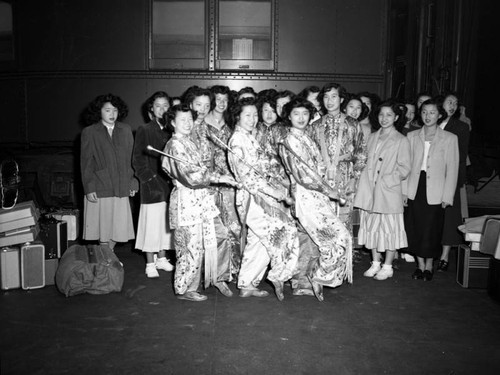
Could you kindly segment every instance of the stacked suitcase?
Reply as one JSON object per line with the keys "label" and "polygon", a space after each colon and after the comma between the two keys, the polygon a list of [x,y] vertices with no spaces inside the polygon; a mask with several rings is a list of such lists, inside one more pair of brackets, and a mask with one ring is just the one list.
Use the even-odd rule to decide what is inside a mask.
{"label": "stacked suitcase", "polygon": [[22,288],[26,290],[39,288],[55,284],[55,276],[59,259],[67,248],[67,223],[53,218],[39,218],[39,212],[32,201],[17,203],[14,208],[8,210],[0,209],[0,286],[3,291],[18,288]]}

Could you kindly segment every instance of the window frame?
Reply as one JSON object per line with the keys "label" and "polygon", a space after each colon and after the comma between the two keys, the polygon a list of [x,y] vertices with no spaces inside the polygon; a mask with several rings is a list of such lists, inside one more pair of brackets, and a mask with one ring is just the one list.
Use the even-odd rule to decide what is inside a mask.
{"label": "window frame", "polygon": [[261,60],[235,59],[223,59],[219,58],[219,49],[220,45],[219,34],[219,12],[220,0],[203,0],[205,7],[205,59],[193,58],[154,58],[153,7],[154,9],[154,2],[169,1],[167,0],[151,0],[148,15],[148,32],[149,36],[148,45],[149,49],[148,54],[148,65],[150,70],[158,71],[167,70],[192,71],[249,71],[253,72],[258,71],[270,71],[272,72],[276,70],[277,33],[277,0],[269,0],[271,12],[270,59]]}

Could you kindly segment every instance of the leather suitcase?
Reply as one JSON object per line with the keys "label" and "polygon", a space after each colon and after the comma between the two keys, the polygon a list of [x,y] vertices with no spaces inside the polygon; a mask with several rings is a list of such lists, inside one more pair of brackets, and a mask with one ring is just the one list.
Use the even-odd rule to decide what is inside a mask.
{"label": "leather suitcase", "polygon": [[68,241],[74,241],[78,239],[79,235],[79,209],[72,209],[70,210],[62,210],[53,212],[48,215],[58,220],[67,222],[67,236]]}
{"label": "leather suitcase", "polygon": [[67,226],[67,222],[58,220],[53,218],[42,218],[39,222],[40,230],[38,239],[45,245],[45,259],[55,259],[60,258],[68,246]]}
{"label": "leather suitcase", "polygon": [[28,290],[31,289],[43,288],[45,285],[45,249],[43,243],[27,243],[22,245],[20,250],[21,258],[21,283],[22,289]]}
{"label": "leather suitcase", "polygon": [[4,290],[16,289],[21,287],[20,266],[20,251],[18,247],[7,247],[0,249],[0,267],[1,289]]}
{"label": "leather suitcase", "polygon": [[7,227],[10,229],[3,229],[8,226],[10,222],[32,217],[38,218],[38,211],[33,201],[28,201],[24,202],[18,203],[11,209],[0,209],[0,232],[4,232],[11,229],[18,229],[16,228]]}
{"label": "leather suitcase", "polygon": [[45,286],[51,285],[55,285],[55,277],[57,269],[59,263],[59,259],[55,258],[57,259],[45,259]]}

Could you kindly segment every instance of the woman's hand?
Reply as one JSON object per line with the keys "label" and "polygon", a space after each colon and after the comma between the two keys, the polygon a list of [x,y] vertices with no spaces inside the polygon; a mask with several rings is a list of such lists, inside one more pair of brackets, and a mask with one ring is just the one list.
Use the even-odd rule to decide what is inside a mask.
{"label": "woman's hand", "polygon": [[129,196],[132,197],[134,197],[136,193],[136,190],[130,190]]}
{"label": "woman's hand", "polygon": [[86,194],[86,197],[88,201],[93,203],[97,203],[98,200],[96,192],[91,192],[93,193]]}
{"label": "woman's hand", "polygon": [[442,208],[444,209],[449,206],[450,206],[452,205],[446,202],[442,202]]}
{"label": "woman's hand", "polygon": [[237,187],[239,188],[241,184],[238,183],[232,176],[226,175],[221,175],[217,183],[229,185],[230,186]]}
{"label": "woman's hand", "polygon": [[407,207],[408,205],[408,197],[407,195],[403,195],[403,206]]}

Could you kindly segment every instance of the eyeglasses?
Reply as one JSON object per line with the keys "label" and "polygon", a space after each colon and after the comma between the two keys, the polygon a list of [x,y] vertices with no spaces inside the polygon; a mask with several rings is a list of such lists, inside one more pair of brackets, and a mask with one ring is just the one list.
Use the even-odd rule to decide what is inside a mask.
{"label": "eyeglasses", "polygon": [[18,196],[18,188],[20,181],[19,171],[18,164],[13,160],[4,160],[0,165],[0,184],[1,206],[2,209],[10,209],[14,208],[17,202]]}

